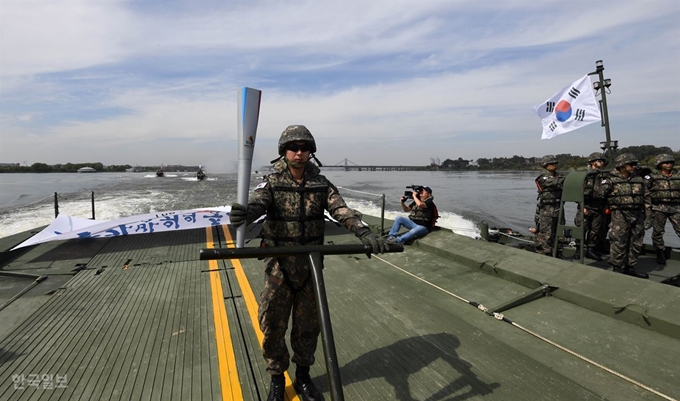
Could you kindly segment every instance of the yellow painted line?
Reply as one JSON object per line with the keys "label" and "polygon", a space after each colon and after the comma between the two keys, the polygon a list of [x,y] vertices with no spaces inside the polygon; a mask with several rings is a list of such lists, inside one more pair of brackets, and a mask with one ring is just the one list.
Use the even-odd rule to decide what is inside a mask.
{"label": "yellow painted line", "polygon": [[[221,281],[219,273],[217,260],[210,260],[209,264],[213,311],[218,359],[218,364],[222,395],[222,400],[226,401],[231,400],[236,401],[243,400],[243,396],[238,375],[233,345],[232,344]],[[206,227],[206,248],[214,248],[213,242],[212,227]]]}
{"label": "yellow painted line", "polygon": [[[258,303],[239,259],[231,259],[231,263],[234,268],[238,283],[242,291],[243,297],[256,335],[261,349],[263,340],[263,334],[259,328],[258,309]],[[289,401],[294,401],[300,400],[292,385],[291,379],[287,372],[284,372],[286,383],[286,395]],[[221,225],[226,239],[227,247],[234,248],[235,246],[228,227],[227,225]]]}

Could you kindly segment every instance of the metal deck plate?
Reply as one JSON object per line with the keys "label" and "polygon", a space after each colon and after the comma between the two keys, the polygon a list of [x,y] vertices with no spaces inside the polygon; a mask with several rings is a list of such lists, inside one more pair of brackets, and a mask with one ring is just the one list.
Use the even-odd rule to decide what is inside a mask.
{"label": "metal deck plate", "polygon": [[[672,310],[678,289],[593,269],[583,276],[567,265],[544,266],[544,258],[443,232],[433,232],[400,254],[326,256],[324,273],[344,392],[346,400],[543,399],[559,400],[590,399],[647,400],[657,395],[476,309],[459,298],[492,307],[532,291],[532,283],[557,282],[565,295],[542,298],[504,312],[513,322],[667,395],[678,399],[680,340],[584,305],[594,300],[606,306],[605,291],[585,291],[597,287],[597,280],[622,286],[618,298],[635,297],[641,302],[661,302],[660,293]],[[256,319],[257,301],[263,286],[263,262],[252,258],[238,261],[199,261],[199,248],[231,246],[231,234],[221,228],[115,238],[77,247],[71,242],[41,245],[19,255],[7,265],[13,272],[30,271],[41,263],[66,269],[75,260],[87,260],[86,267],[44,300],[10,332],[0,338],[0,400],[67,399],[78,400],[103,399],[221,399],[266,400],[269,380],[261,354]],[[323,352],[318,348],[312,378],[329,399]],[[357,243],[355,236],[329,222],[326,240],[336,244]],[[679,319],[648,303],[654,327],[664,321],[671,331]],[[0,317],[17,319],[16,312],[7,308]],[[62,255],[50,265],[46,255]],[[23,376],[23,389],[15,388]],[[256,240],[246,246],[257,247]]]}

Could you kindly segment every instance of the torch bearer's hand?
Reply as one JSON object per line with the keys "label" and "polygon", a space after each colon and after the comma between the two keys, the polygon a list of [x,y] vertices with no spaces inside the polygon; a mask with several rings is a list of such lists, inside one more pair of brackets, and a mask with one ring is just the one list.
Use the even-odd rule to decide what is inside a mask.
{"label": "torch bearer's hand", "polygon": [[230,222],[233,227],[237,228],[244,224],[247,224],[253,221],[253,214],[248,210],[247,206],[244,206],[238,203],[234,203],[231,207],[230,218]]}

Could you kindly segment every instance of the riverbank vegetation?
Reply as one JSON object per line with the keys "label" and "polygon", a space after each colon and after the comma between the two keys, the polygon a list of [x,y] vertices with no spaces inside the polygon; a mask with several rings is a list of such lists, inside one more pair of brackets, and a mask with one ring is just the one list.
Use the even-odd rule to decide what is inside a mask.
{"label": "riverbank vegetation", "polygon": [[44,163],[34,163],[30,166],[10,165],[6,165],[0,166],[0,172],[9,173],[53,173],[57,172],[66,173],[76,173],[80,168],[87,167],[93,168],[98,172],[125,172],[127,168],[132,168],[128,165],[115,165],[105,166],[99,162],[95,162],[91,163],[71,163],[51,165]]}
{"label": "riverbank vegetation", "polygon": [[[540,169],[539,163],[543,157],[525,157],[516,155],[508,158],[503,157],[497,158],[482,158],[475,160],[465,160],[459,157],[457,160],[447,159],[439,166],[431,166],[432,169],[445,170],[526,170]],[[651,145],[644,145],[640,146],[632,146],[619,149],[617,153],[631,153],[637,157],[641,166],[645,166],[653,168],[654,160],[657,155],[665,153],[674,155],[676,161],[680,161],[680,151],[674,151],[668,147],[658,147]],[[588,163],[588,155],[584,156],[576,156],[569,154],[556,154],[559,170],[566,171],[586,170]]]}

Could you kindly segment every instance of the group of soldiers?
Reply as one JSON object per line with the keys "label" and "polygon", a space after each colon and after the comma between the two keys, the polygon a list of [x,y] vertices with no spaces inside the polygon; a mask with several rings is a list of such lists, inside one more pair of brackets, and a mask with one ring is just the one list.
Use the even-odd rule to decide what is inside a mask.
{"label": "group of soldiers", "polygon": [[[653,246],[656,252],[656,263],[666,265],[664,238],[666,221],[670,220],[676,233],[680,238],[680,176],[674,166],[674,157],[669,154],[658,155],[655,159],[655,171],[647,171],[639,168],[637,158],[629,153],[619,155],[614,161],[614,169],[605,172],[606,157],[601,153],[595,152],[588,157],[589,172],[584,182],[584,197],[583,214],[576,213],[575,224],[584,229],[584,249],[587,257],[597,260],[603,260],[599,250],[605,236],[606,215],[610,217],[609,230],[609,263],[616,272],[647,279],[647,274],[635,269],[643,244],[645,230],[653,227],[652,236]],[[565,218],[559,213],[564,177],[557,173],[557,158],[551,154],[542,159],[542,171],[535,181],[538,191],[538,202],[535,219],[536,225],[534,242],[537,253],[552,256],[558,221]],[[561,250],[557,256],[561,258]]]}

